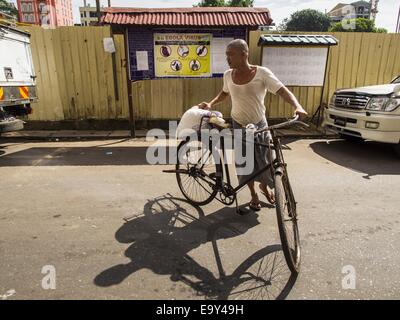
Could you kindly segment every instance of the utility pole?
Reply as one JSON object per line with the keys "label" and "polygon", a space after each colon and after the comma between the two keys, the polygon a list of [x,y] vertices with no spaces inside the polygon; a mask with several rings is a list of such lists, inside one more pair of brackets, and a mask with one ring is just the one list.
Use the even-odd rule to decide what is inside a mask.
{"label": "utility pole", "polygon": [[98,21],[98,24],[102,23],[101,22],[101,17],[100,4],[100,0],[96,0],[96,9]]}

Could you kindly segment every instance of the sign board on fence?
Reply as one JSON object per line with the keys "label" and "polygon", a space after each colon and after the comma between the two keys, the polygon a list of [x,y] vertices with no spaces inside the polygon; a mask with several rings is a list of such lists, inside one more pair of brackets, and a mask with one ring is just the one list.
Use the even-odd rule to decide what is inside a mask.
{"label": "sign board on fence", "polygon": [[137,70],[140,71],[145,71],[149,70],[148,59],[148,52],[146,51],[136,51]]}
{"label": "sign board on fence", "polygon": [[262,65],[268,68],[287,86],[323,86],[325,71],[328,47],[291,47],[277,46],[278,47],[269,46],[263,47]]}
{"label": "sign board on fence", "polygon": [[223,73],[230,68],[227,62],[226,55],[226,49],[227,45],[235,38],[213,38],[211,43],[212,59],[212,73],[214,74],[218,74]]}
{"label": "sign board on fence", "polygon": [[106,37],[108,38],[103,38],[103,44],[105,52],[112,53],[114,53],[116,51],[113,38],[111,37]]}
{"label": "sign board on fence", "polygon": [[212,34],[195,34],[173,33],[154,33],[154,53],[155,75],[157,77],[209,77],[212,75],[211,70],[210,46],[212,38]]}

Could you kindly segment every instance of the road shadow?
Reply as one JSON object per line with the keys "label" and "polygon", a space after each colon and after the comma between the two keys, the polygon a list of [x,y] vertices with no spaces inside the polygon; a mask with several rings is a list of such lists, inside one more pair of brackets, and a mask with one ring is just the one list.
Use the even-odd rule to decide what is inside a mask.
{"label": "road shadow", "polygon": [[320,141],[310,144],[311,149],[317,154],[330,161],[339,165],[358,172],[364,173],[363,178],[368,179],[375,175],[396,175],[400,174],[400,160],[394,150],[393,145],[369,141],[360,141],[332,140]]}
{"label": "road shadow", "polygon": [[[146,156],[147,152],[153,152],[146,147],[131,146],[127,147],[117,147],[106,144],[102,146],[78,147],[33,147],[19,151],[4,155],[0,158],[0,167],[11,166],[11,167],[18,166],[93,166],[106,165],[110,166],[129,165],[148,165],[153,164],[148,161]],[[168,163],[175,163],[174,158],[176,154],[176,147],[159,147],[155,155],[161,159],[163,164]]]}
{"label": "road shadow", "polygon": [[[98,145],[86,147],[56,147],[48,146],[44,147],[34,146],[7,154],[7,149],[16,145],[23,145],[24,143],[18,142],[8,145],[0,146],[0,167],[37,166],[98,166],[105,165],[109,166],[132,165],[156,165],[175,164],[176,160],[177,146],[118,146],[118,144],[131,140],[129,139],[123,139],[121,140],[108,142],[106,141]],[[282,150],[291,150],[288,145],[298,139],[293,138],[282,138]],[[32,140],[25,143],[32,145]]]}
{"label": "road shadow", "polygon": [[[242,235],[252,228],[259,224],[258,215],[254,213],[243,216],[237,215],[233,208],[225,207],[213,213],[207,215],[199,208],[194,207],[184,200],[167,195],[151,200],[145,205],[143,214],[127,218],[125,223],[117,230],[115,237],[118,242],[131,244],[124,254],[132,261],[126,264],[119,264],[103,271],[95,277],[94,282],[97,286],[106,287],[120,284],[128,277],[143,269],[148,269],[159,275],[169,275],[172,282],[179,281],[187,285],[198,295],[208,299],[229,299],[233,290],[246,285],[248,296],[254,298],[255,291],[262,291],[274,287],[276,292],[267,291],[271,294],[259,294],[258,297],[275,299],[285,297],[293,286],[294,280],[286,266],[282,261],[283,254],[279,247],[275,246],[265,248],[253,254],[241,264],[232,275],[226,276],[217,244],[217,240],[233,238]],[[193,249],[210,242],[215,261],[208,259],[210,265],[217,266],[218,276],[216,277],[213,272],[193,259],[189,254]],[[265,265],[267,261],[268,272],[254,272],[254,268],[265,271],[265,266],[261,269],[260,264]]]}

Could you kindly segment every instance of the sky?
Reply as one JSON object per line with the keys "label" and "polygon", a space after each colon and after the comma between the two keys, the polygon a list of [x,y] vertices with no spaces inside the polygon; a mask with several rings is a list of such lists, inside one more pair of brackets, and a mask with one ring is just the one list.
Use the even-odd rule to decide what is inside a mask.
{"label": "sky", "polygon": [[[272,18],[277,26],[281,23],[283,19],[288,17],[296,11],[311,8],[324,12],[329,11],[338,3],[350,3],[356,0],[344,1],[346,0],[254,0],[254,7],[268,8],[270,10]],[[395,32],[396,25],[400,4],[400,0],[379,0],[378,11],[380,12],[377,14],[376,23],[376,27],[386,28],[390,32]],[[199,2],[199,0],[150,0],[146,1],[140,0],[111,0],[111,5],[115,7],[181,7],[191,7]],[[83,6],[83,0],[73,0],[73,9],[74,23],[80,23],[79,6]],[[88,4],[95,6],[95,0],[87,0]],[[107,0],[101,0],[102,5],[107,6]]]}

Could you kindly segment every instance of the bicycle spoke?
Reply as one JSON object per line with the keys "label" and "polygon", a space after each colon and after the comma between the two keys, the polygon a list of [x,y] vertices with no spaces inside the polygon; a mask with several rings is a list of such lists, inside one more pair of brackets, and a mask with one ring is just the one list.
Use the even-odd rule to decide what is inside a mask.
{"label": "bicycle spoke", "polygon": [[181,190],[187,199],[191,201],[199,204],[209,200],[215,195],[213,195],[215,188],[216,180],[209,176],[216,173],[216,166],[213,160],[213,156],[208,147],[199,141],[192,141],[182,145],[181,150],[179,154],[185,156],[178,158],[179,162],[178,167],[182,165],[187,170],[186,174],[180,174],[179,170],[177,173],[177,178],[179,175],[178,183],[180,186]]}

